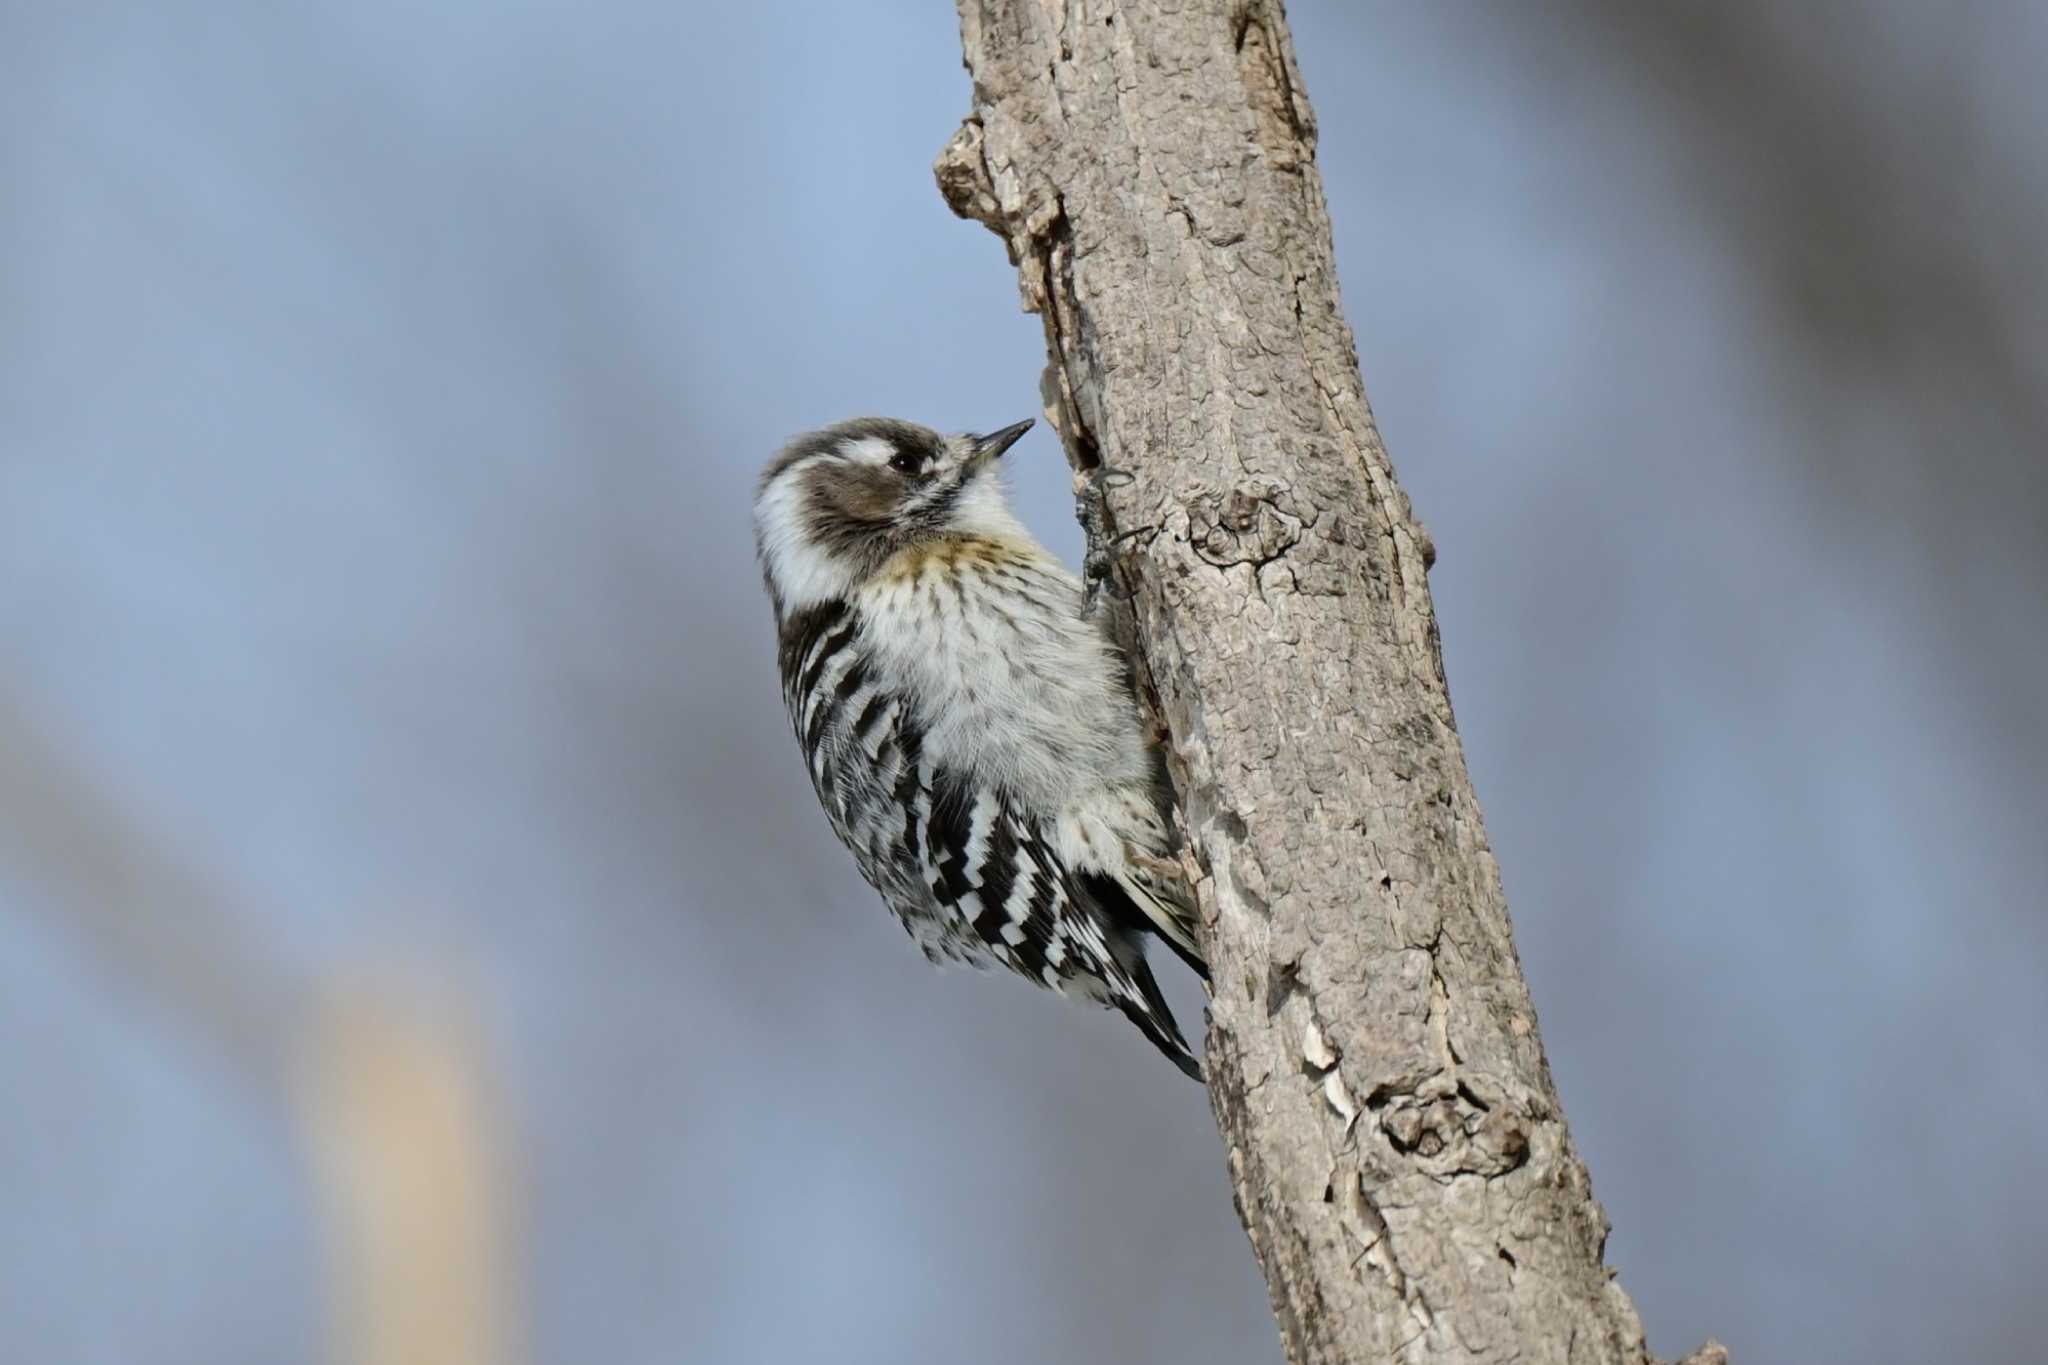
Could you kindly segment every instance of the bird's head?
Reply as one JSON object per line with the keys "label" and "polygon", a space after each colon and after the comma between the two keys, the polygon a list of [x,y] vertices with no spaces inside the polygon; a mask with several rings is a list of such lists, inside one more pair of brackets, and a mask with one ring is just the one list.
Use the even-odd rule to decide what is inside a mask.
{"label": "bird's head", "polygon": [[766,577],[779,606],[786,611],[845,595],[900,549],[949,535],[1020,535],[997,470],[997,459],[1034,424],[1029,419],[987,434],[944,435],[911,422],[872,417],[848,420],[798,438],[783,448],[762,473],[754,504],[756,539]]}

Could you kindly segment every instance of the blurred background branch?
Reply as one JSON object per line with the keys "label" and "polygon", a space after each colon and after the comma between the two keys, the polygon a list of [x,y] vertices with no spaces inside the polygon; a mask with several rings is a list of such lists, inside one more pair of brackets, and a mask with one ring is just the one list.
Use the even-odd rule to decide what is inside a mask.
{"label": "blurred background branch", "polygon": [[0,836],[9,865],[39,883],[62,914],[59,932],[79,936],[109,989],[145,1002],[163,1029],[227,1068],[264,1103],[289,1103],[317,1181],[327,1262],[332,1360],[338,1365],[503,1365],[510,1360],[505,1276],[512,1257],[503,1208],[503,1162],[483,1088],[484,1060],[474,1041],[427,984],[380,977],[307,989],[249,947],[230,913],[228,893],[147,837],[110,798],[38,737],[13,699],[0,692]]}
{"label": "blurred background branch", "polygon": [[110,974],[104,988],[148,1002],[165,1028],[176,1032],[260,1091],[279,1098],[288,1079],[296,1014],[289,1007],[299,994],[275,966],[250,953],[222,908],[230,899],[206,874],[152,843],[107,794],[38,734],[14,699],[0,690],[0,843],[11,871],[36,883],[45,895],[37,901],[62,914],[61,930],[79,935],[98,969]]}

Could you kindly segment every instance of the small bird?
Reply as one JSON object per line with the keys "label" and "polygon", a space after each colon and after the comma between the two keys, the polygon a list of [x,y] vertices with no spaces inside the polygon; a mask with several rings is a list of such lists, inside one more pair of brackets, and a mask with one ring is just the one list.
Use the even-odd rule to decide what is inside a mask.
{"label": "small bird", "polygon": [[1030,419],[984,435],[945,435],[908,421],[859,417],[795,439],[761,474],[753,509],[758,551],[776,619],[784,699],[816,792],[838,837],[929,960],[1005,967],[1049,989],[1118,1009],[1190,1077],[1202,1076],[1145,960],[1145,937],[1154,934],[1206,980],[1189,891],[1176,858],[1163,756],[1141,726],[1127,662],[1099,624],[1083,616],[1084,586],[1011,514],[997,459],[1034,425]]}

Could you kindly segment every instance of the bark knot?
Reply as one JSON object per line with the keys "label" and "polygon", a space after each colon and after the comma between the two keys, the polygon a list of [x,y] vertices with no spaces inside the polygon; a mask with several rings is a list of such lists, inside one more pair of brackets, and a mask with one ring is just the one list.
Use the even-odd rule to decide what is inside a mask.
{"label": "bark knot", "polygon": [[1243,563],[1261,565],[1279,558],[1301,539],[1303,520],[1296,512],[1290,490],[1283,484],[1267,482],[1240,486],[1227,492],[1198,491],[1187,500],[1190,541],[1199,557],[1218,568]]}
{"label": "bark knot", "polygon": [[1426,1098],[1415,1095],[1392,1096],[1377,1091],[1367,1102],[1379,1111],[1379,1126],[1395,1150],[1410,1157],[1423,1172],[1441,1178],[1470,1173],[1489,1178],[1503,1176],[1527,1163],[1530,1137],[1521,1119],[1503,1107],[1489,1106],[1462,1084],[1455,1093]]}

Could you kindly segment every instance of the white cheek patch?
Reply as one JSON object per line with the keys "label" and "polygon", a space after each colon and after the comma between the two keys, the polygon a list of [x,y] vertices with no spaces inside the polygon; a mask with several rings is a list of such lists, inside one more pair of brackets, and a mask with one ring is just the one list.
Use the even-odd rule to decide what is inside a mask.
{"label": "white cheek patch", "polygon": [[896,454],[896,447],[886,439],[875,436],[865,436],[843,442],[838,448],[840,454],[848,460],[875,465],[885,464]]}
{"label": "white cheek patch", "polygon": [[786,608],[793,610],[846,595],[854,585],[851,569],[814,545],[805,532],[801,472],[824,457],[813,456],[787,467],[759,493],[754,508],[755,528],[767,572]]}

